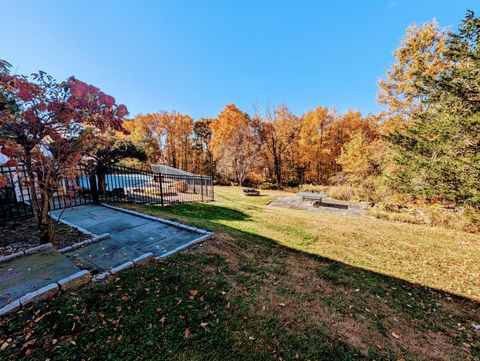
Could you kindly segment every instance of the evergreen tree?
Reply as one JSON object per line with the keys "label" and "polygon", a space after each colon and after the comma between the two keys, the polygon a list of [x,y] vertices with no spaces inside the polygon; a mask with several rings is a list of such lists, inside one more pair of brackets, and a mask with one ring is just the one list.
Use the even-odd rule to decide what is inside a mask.
{"label": "evergreen tree", "polygon": [[427,106],[424,110],[418,113],[414,124],[403,131],[397,131],[387,137],[397,151],[397,162],[402,168],[393,181],[395,187],[399,190],[430,201],[448,201],[458,204],[480,206],[480,19],[472,12],[468,12],[458,31],[450,36],[445,54],[446,60],[451,62],[452,66],[437,76],[433,77],[426,74],[418,89],[423,95],[422,99]]}

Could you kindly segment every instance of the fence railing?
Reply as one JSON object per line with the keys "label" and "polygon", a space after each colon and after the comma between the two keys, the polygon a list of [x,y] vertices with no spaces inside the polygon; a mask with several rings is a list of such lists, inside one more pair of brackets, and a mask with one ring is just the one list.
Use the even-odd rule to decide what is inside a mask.
{"label": "fence railing", "polygon": [[157,204],[165,205],[174,203],[210,201],[214,199],[213,183],[211,177],[179,175],[156,173],[149,171],[117,166],[109,166],[97,174],[100,194],[102,199],[106,201],[123,201],[140,203]]}
{"label": "fence railing", "polygon": [[[155,173],[150,171],[119,166],[106,166],[93,173],[86,167],[81,165],[75,168],[75,177],[63,180],[51,200],[49,207],[53,210],[85,204],[106,201],[128,202],[163,205],[185,202],[200,202],[214,200],[214,194],[213,183],[211,177],[179,175]],[[23,166],[9,167],[0,167],[0,176],[2,180],[0,184],[0,219],[33,216],[32,196],[29,184],[30,180]],[[41,195],[37,193],[36,198],[40,199]]]}

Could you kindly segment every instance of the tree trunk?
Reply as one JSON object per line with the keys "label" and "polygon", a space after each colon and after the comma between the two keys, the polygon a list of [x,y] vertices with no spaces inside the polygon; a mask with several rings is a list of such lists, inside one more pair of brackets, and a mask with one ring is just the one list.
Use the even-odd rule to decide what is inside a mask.
{"label": "tree trunk", "polygon": [[40,240],[42,244],[51,242],[53,239],[53,233],[50,227],[49,220],[49,216],[48,214],[50,210],[50,195],[47,190],[43,190],[42,195],[42,204],[41,215],[39,223],[40,236]]}
{"label": "tree trunk", "polygon": [[98,179],[98,190],[100,194],[104,195],[106,191],[106,172],[101,168],[97,168],[97,171],[96,171]]}
{"label": "tree trunk", "polygon": [[89,175],[89,179],[90,189],[92,196],[92,200],[94,204],[99,204],[99,199],[98,195],[97,182],[95,174],[94,173]]}
{"label": "tree trunk", "polygon": [[279,155],[275,154],[274,157],[274,168],[276,180],[276,182],[278,186],[280,185],[282,180],[281,177],[281,166],[280,159]]}
{"label": "tree trunk", "polygon": [[32,161],[31,157],[30,150],[25,150],[25,166],[26,172],[30,182],[29,186],[30,198],[34,219],[37,224],[39,223],[39,206],[37,196],[37,191],[36,184],[35,175],[32,169]]}

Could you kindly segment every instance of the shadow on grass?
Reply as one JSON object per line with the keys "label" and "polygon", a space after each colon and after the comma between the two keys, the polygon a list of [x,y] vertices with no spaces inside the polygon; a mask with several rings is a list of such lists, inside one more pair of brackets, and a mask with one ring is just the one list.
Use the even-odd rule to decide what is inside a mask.
{"label": "shadow on grass", "polygon": [[[293,253],[305,255],[320,262],[328,264],[327,270],[321,272],[325,277],[329,277],[333,280],[339,275],[343,275],[342,279],[350,278],[354,283],[368,285],[373,283],[377,289],[379,284],[390,285],[397,283],[401,284],[402,288],[411,287],[419,292],[424,291],[429,293],[433,291],[445,297],[480,304],[474,300],[442,290],[419,285],[399,278],[386,275],[354,266],[338,261],[278,244],[275,240],[256,234],[243,231],[218,222],[223,220],[228,221],[248,221],[250,218],[246,213],[230,208],[209,203],[185,203],[163,207],[144,205],[137,205],[132,208],[146,211],[167,218],[173,216],[185,223],[216,232],[229,234],[243,240],[259,242],[267,249],[278,247]],[[128,207],[130,206],[123,204],[118,205]]]}
{"label": "shadow on grass", "polygon": [[[350,317],[354,314],[356,319],[369,319],[376,327],[375,333],[391,339],[391,330],[386,329],[385,324],[389,324],[392,319],[407,319],[405,327],[410,327],[411,337],[418,331],[427,335],[431,332],[441,332],[458,350],[479,336],[471,324],[480,322],[480,305],[477,301],[441,290],[412,283],[403,279],[386,275],[278,244],[275,240],[225,225],[220,221],[249,221],[249,216],[241,211],[209,203],[182,204],[165,207],[147,206],[134,206],[138,210],[168,218],[172,216],[185,223],[216,232],[230,235],[235,238],[235,248],[232,250],[240,255],[240,272],[234,275],[235,281],[248,289],[254,294],[265,278],[276,274],[290,276],[286,259],[290,256],[297,256],[300,263],[303,256],[314,261],[313,277],[317,276],[327,283],[332,291],[327,294],[313,296],[318,298],[333,312]],[[285,296],[290,294],[294,303],[299,295],[287,289],[278,289],[274,291]],[[480,343],[474,342],[470,353],[475,357],[480,356]],[[307,309],[300,311],[308,313]]]}
{"label": "shadow on grass", "polygon": [[[209,252],[207,247],[199,247],[195,253],[183,252],[150,266],[128,270],[110,283],[89,288],[78,293],[80,299],[67,295],[13,316],[0,331],[0,340],[16,335],[23,343],[23,331],[29,320],[39,317],[36,333],[59,337],[77,332],[75,344],[70,344],[68,338],[57,348],[44,348],[45,340],[36,343],[35,350],[26,360],[56,357],[70,360],[94,351],[96,358],[125,359],[160,359],[183,360],[262,360],[285,359],[351,360],[364,359],[388,360],[395,359],[429,359],[437,344],[429,344],[428,333],[442,333],[440,341],[449,346],[443,359],[473,359],[480,355],[480,344],[473,342],[478,335],[470,324],[479,322],[479,305],[473,301],[441,291],[419,286],[406,281],[286,247],[271,239],[221,223],[249,221],[249,216],[241,211],[209,203],[192,203],[164,207],[126,204],[118,205],[156,216],[172,219],[234,237],[216,245],[222,248],[220,253]],[[335,327],[347,318],[352,326],[340,337]],[[20,356],[24,352],[18,347],[7,350],[11,355]],[[392,327],[403,337],[399,340],[391,335]],[[235,265],[226,261],[227,256],[237,257]],[[297,277],[296,271],[305,271],[306,277]],[[38,315],[39,309],[47,312],[42,320]],[[468,351],[463,348],[466,343],[473,345]],[[304,283],[296,288],[294,283]],[[407,344],[414,337],[415,342]]]}
{"label": "shadow on grass", "polygon": [[[180,216],[189,219],[195,219],[200,218],[207,221],[216,221],[220,220],[235,221],[241,221],[249,219],[248,215],[240,211],[231,208],[215,205],[211,203],[182,203],[180,204],[171,205],[161,208],[157,206],[142,205],[141,208],[155,211],[164,210],[170,214],[176,216]],[[117,203],[116,206],[125,206],[125,203]]]}

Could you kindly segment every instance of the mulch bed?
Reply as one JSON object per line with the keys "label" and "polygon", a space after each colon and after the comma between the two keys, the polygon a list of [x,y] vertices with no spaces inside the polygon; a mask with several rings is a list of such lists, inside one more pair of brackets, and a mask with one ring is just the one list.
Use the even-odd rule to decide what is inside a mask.
{"label": "mulch bed", "polygon": [[[0,256],[4,256],[7,255],[40,245],[40,235],[33,218],[28,218],[30,219],[2,220],[0,227]],[[85,239],[89,238],[89,236],[80,232],[77,230],[61,223],[55,222],[54,228],[55,234],[53,242],[53,246],[58,249],[62,248]]]}

